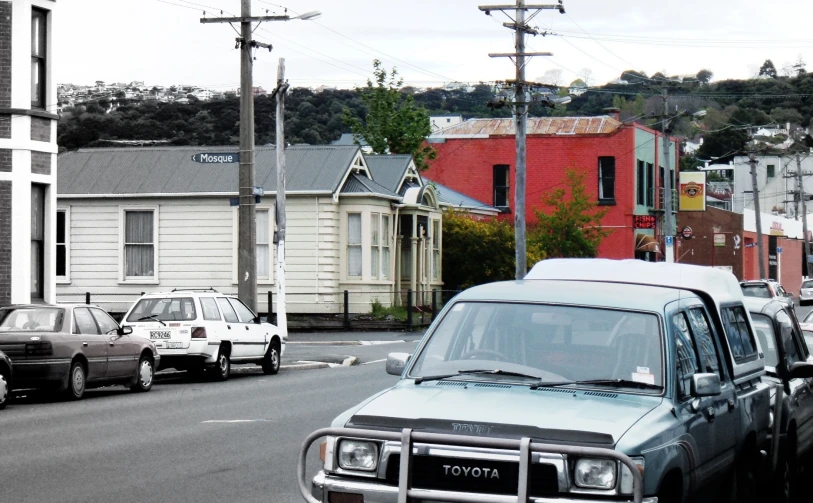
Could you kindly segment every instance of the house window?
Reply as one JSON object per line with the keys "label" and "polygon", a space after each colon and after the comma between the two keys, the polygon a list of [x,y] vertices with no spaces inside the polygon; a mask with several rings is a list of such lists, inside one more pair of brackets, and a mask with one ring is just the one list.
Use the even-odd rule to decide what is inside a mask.
{"label": "house window", "polygon": [[268,209],[257,209],[255,217],[256,227],[256,275],[258,279],[269,279],[271,275],[270,272],[271,267],[270,254],[270,241],[269,237],[270,233],[269,218],[270,213]]}
{"label": "house window", "polygon": [[44,242],[45,186],[37,184],[32,184],[31,189],[31,246],[30,251],[31,257],[31,297],[37,299],[44,299]]}
{"label": "house window", "polygon": [[615,200],[614,190],[615,174],[615,157],[599,157],[599,200]]}
{"label": "house window", "polygon": [[46,57],[47,25],[46,23],[47,15],[46,11],[34,8],[32,11],[32,24],[31,35],[32,39],[31,62],[31,106],[37,108],[45,108],[46,88]]}
{"label": "house window", "polygon": [[347,271],[347,276],[361,277],[362,273],[362,251],[361,213],[348,213],[347,243],[347,252],[348,256]]}
{"label": "house window", "polygon": [[432,277],[435,281],[440,279],[440,243],[441,239],[440,228],[440,220],[432,220]]}
{"label": "house window", "polygon": [[646,163],[646,206],[650,207],[654,207],[654,193],[655,189],[654,180],[654,165],[651,163]]}
{"label": "house window", "polygon": [[646,204],[646,182],[645,175],[646,177],[645,165],[645,161],[637,160],[637,178],[636,203],[642,206]]}
{"label": "house window", "polygon": [[495,165],[493,168],[493,177],[494,207],[508,207],[508,181],[509,165]]}
{"label": "house window", "polygon": [[381,250],[382,255],[381,268],[381,277],[385,279],[389,278],[390,258],[390,215],[382,215],[382,224],[381,241],[382,245]]}
{"label": "house window", "polygon": [[125,233],[124,252],[125,278],[134,278],[155,277],[154,211],[149,210],[127,211],[125,213]]}
{"label": "house window", "polygon": [[68,214],[66,210],[58,210],[56,214],[56,275],[58,279],[67,280],[68,278],[69,261],[68,238]]}
{"label": "house window", "polygon": [[381,270],[380,255],[380,246],[381,242],[380,237],[380,230],[381,214],[377,213],[371,213],[370,225],[371,233],[371,278],[376,279],[378,278]]}
{"label": "house window", "polygon": [[772,178],[775,177],[775,165],[771,164],[767,165],[767,176],[768,178]]}

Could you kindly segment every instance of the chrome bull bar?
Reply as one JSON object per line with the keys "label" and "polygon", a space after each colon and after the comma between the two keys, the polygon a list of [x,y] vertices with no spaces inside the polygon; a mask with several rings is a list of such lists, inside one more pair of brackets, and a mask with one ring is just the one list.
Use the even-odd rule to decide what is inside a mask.
{"label": "chrome bull bar", "polygon": [[[629,468],[633,478],[633,503],[643,503],[643,479],[638,467],[627,455],[611,449],[590,447],[547,444],[534,441],[527,437],[518,440],[488,437],[477,437],[438,433],[416,432],[407,427],[400,432],[349,428],[324,428],[313,432],[305,440],[300,451],[297,468],[298,485],[303,498],[310,503],[323,503],[311,495],[311,490],[306,479],[307,455],[314,442],[322,437],[335,436],[387,441],[401,441],[401,451],[399,473],[398,503],[408,503],[410,498],[419,497],[423,500],[436,500],[424,492],[418,494],[413,491],[411,482],[413,450],[414,442],[459,446],[515,450],[519,451],[519,471],[517,503],[529,503],[529,482],[531,453],[547,453],[600,458],[616,460]],[[464,503],[490,503],[489,495],[481,495],[462,493],[454,495],[453,501]],[[450,501],[448,492],[437,500]]]}

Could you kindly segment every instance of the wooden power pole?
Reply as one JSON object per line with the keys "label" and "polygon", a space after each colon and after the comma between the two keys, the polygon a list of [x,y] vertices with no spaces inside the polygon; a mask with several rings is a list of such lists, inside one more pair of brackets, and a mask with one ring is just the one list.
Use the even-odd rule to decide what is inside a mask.
{"label": "wooden power pole", "polygon": [[768,279],[765,270],[765,260],[761,216],[757,172],[757,161],[753,152],[749,152],[749,162],[751,170],[752,185],[755,214],[755,219],[757,235],[758,261],[759,267],[760,279]]}
{"label": "wooden power pole", "polygon": [[[515,53],[490,53],[488,57],[508,57],[514,61],[516,69],[516,79],[514,89],[516,133],[515,191],[514,204],[516,263],[515,276],[517,280],[523,279],[527,273],[526,234],[526,138],[529,82],[525,81],[526,58],[536,56],[552,56],[550,52],[527,53],[525,49],[525,34],[538,34],[537,30],[526,24],[542,10],[555,9],[564,15],[565,11],[561,0],[556,5],[526,5],[525,0],[516,0],[516,5],[492,5],[478,6],[480,10],[490,15],[491,11],[514,11],[513,23],[503,23],[507,27],[515,31]],[[526,12],[532,10],[537,12],[526,17]]]}
{"label": "wooden power pole", "polygon": [[284,128],[284,100],[288,85],[285,79],[285,59],[280,57],[278,71],[278,83],[274,93],[277,101],[276,114],[276,144],[277,188],[275,202],[275,218],[277,230],[274,239],[277,245],[277,272],[276,276],[277,292],[277,325],[283,338],[287,336],[287,318],[285,288],[285,241],[286,237],[285,182],[285,151]]}

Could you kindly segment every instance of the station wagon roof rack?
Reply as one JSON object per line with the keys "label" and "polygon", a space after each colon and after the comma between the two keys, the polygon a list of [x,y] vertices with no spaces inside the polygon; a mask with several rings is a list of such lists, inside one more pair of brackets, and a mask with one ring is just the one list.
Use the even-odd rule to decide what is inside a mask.
{"label": "station wagon roof rack", "polygon": [[173,292],[209,292],[220,293],[219,291],[214,288],[210,287],[211,288],[176,288],[170,291]]}

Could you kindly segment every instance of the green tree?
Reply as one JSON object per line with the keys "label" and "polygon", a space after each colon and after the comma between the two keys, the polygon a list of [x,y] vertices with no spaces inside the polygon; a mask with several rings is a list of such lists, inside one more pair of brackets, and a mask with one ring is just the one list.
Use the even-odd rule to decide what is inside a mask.
{"label": "green tree", "polygon": [[425,138],[431,134],[430,118],[424,108],[416,106],[413,95],[402,93],[403,79],[398,76],[397,70],[393,68],[391,72],[387,71],[377,59],[373,61],[375,83],[368,79],[366,87],[356,89],[366,107],[366,116],[362,119],[346,108],[344,112],[344,121],[350,128],[357,142],[366,141],[375,154],[411,154],[418,169],[423,170],[427,168],[427,160],[435,159],[436,151],[425,143]]}
{"label": "green tree", "polygon": [[609,210],[599,208],[594,198],[587,193],[585,182],[586,173],[571,169],[566,172],[564,186],[552,190],[542,195],[542,202],[547,211],[535,211],[537,222],[529,231],[528,236],[529,248],[538,249],[548,258],[587,258],[597,256],[600,242],[612,232],[603,228],[601,222]]}
{"label": "green tree", "polygon": [[697,73],[696,78],[700,83],[707,84],[710,82],[713,77],[713,72],[707,69],[702,69]]}
{"label": "green tree", "polygon": [[[515,279],[515,243],[514,226],[510,221],[501,219],[477,220],[466,212],[451,210],[443,215],[443,247],[442,266],[444,283],[451,288],[466,288],[476,285],[490,282]],[[529,242],[527,248],[527,263],[532,265],[544,258],[538,246]]]}
{"label": "green tree", "polygon": [[773,78],[777,78],[777,71],[773,62],[769,59],[767,59],[760,68],[758,75],[761,76],[767,76]]}

